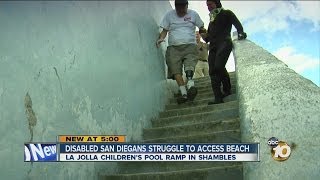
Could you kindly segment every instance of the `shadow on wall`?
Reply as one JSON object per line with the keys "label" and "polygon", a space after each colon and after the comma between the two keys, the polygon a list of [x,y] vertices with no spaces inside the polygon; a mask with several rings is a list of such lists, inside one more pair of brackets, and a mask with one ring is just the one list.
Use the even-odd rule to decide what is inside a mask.
{"label": "shadow on wall", "polygon": [[[1,147],[0,156],[3,166],[0,171],[2,179],[95,179],[98,171],[110,172],[115,171],[115,163],[49,163],[23,163],[23,151],[22,144],[31,139],[35,142],[54,142],[58,134],[126,134],[129,140],[140,140],[142,129],[149,126],[151,118],[164,108],[167,93],[164,68],[164,59],[163,52],[155,47],[155,41],[159,32],[158,25],[165,12],[171,9],[169,2],[163,1],[100,1],[96,2],[76,1],[13,2],[3,1],[0,5],[0,52],[0,117],[2,124],[0,131],[1,142],[10,145]],[[25,105],[25,97],[33,106]],[[28,121],[31,112],[35,121]]]}

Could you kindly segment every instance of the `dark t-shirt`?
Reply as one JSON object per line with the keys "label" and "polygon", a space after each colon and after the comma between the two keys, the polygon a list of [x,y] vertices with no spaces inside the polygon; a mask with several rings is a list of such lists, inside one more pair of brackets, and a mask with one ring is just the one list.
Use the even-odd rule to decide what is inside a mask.
{"label": "dark t-shirt", "polygon": [[219,14],[218,14],[214,20],[214,21],[209,23],[208,32],[208,36],[206,39],[207,42],[210,42],[210,49],[214,48],[212,47],[217,47],[220,43],[226,40],[230,40],[231,42],[231,34],[230,36],[231,30],[233,24],[237,30],[238,34],[243,32],[243,28],[240,22],[234,13],[230,10],[226,10],[222,9]]}

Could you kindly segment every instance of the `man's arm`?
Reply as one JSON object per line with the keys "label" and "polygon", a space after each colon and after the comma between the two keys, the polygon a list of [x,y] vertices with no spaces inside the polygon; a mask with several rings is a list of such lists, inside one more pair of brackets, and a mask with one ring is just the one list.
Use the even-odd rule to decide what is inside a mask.
{"label": "man's arm", "polygon": [[209,32],[210,26],[207,28],[209,29],[203,32],[201,34],[199,30],[199,33],[203,40],[207,43],[209,42]]}
{"label": "man's arm", "polygon": [[167,13],[162,20],[160,24],[160,28],[162,28],[163,29],[160,34],[158,40],[157,39],[156,43],[157,48],[159,48],[161,43],[163,42],[166,37],[168,32],[170,28],[170,13],[173,11],[171,11]]}
{"label": "man's arm", "polygon": [[238,34],[238,38],[239,40],[244,39],[247,37],[246,33],[244,32],[243,27],[241,23],[234,13],[231,11],[229,11],[231,20],[231,22],[235,27],[237,30]]}
{"label": "man's arm", "polygon": [[207,33],[207,31],[204,27],[204,23],[197,12],[193,11],[195,12],[195,25],[199,28],[199,32],[200,36],[204,39],[204,35],[205,37]]}
{"label": "man's arm", "polygon": [[163,42],[167,35],[168,31],[169,30],[163,29],[160,34],[158,40],[157,39],[156,44],[157,48],[159,48],[161,43]]}
{"label": "man's arm", "polygon": [[195,25],[199,28],[199,34],[203,33],[203,31],[206,31],[204,27],[204,23],[197,12],[196,11],[192,11],[194,12],[195,21]]}

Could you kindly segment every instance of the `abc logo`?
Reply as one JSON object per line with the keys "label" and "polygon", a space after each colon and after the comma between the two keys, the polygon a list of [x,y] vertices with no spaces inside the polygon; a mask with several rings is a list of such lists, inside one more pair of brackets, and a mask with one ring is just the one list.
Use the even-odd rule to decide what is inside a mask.
{"label": "abc logo", "polygon": [[271,149],[271,153],[273,158],[274,159],[278,161],[284,161],[288,159],[291,153],[291,149],[289,145],[286,142],[280,141],[276,138],[273,137],[269,139],[268,144],[268,145],[272,147]]}
{"label": "abc logo", "polygon": [[279,140],[277,138],[273,137],[271,137],[268,141],[268,145],[272,147],[274,147],[278,146],[278,144]]}

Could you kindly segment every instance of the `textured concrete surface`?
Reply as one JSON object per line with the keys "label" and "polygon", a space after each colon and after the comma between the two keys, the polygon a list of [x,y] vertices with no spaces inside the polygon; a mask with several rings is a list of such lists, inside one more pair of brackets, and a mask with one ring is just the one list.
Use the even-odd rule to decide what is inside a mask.
{"label": "textured concrete surface", "polygon": [[[236,65],[236,73],[238,84],[237,88],[240,111],[242,141],[247,142],[259,142],[261,146],[260,155],[261,161],[253,163],[244,163],[244,179],[249,180],[258,180],[281,179],[286,180],[315,179],[319,179],[320,175],[320,157],[317,153],[320,148],[320,88],[311,82],[290,69],[281,61],[265,50],[248,40],[243,41],[234,41],[235,48],[234,53]],[[270,137],[275,137],[288,143],[291,147],[291,155],[288,160],[282,162],[278,162],[272,159],[269,145],[268,147],[267,142]]]}
{"label": "textured concrete surface", "polygon": [[163,1],[51,1],[0,1],[0,118],[1,122],[0,131],[0,139],[1,179],[10,179],[14,180],[25,179],[94,179],[99,171],[109,172],[114,171],[115,163],[32,163],[23,163],[23,143],[31,140],[35,142],[54,142],[58,134],[126,134],[129,140],[138,140],[142,138],[142,129],[151,125],[150,119],[158,114],[163,109],[167,99],[165,83],[165,71],[163,50],[155,48],[155,41],[158,36],[159,30],[158,26],[165,12],[171,9],[169,2]]}

